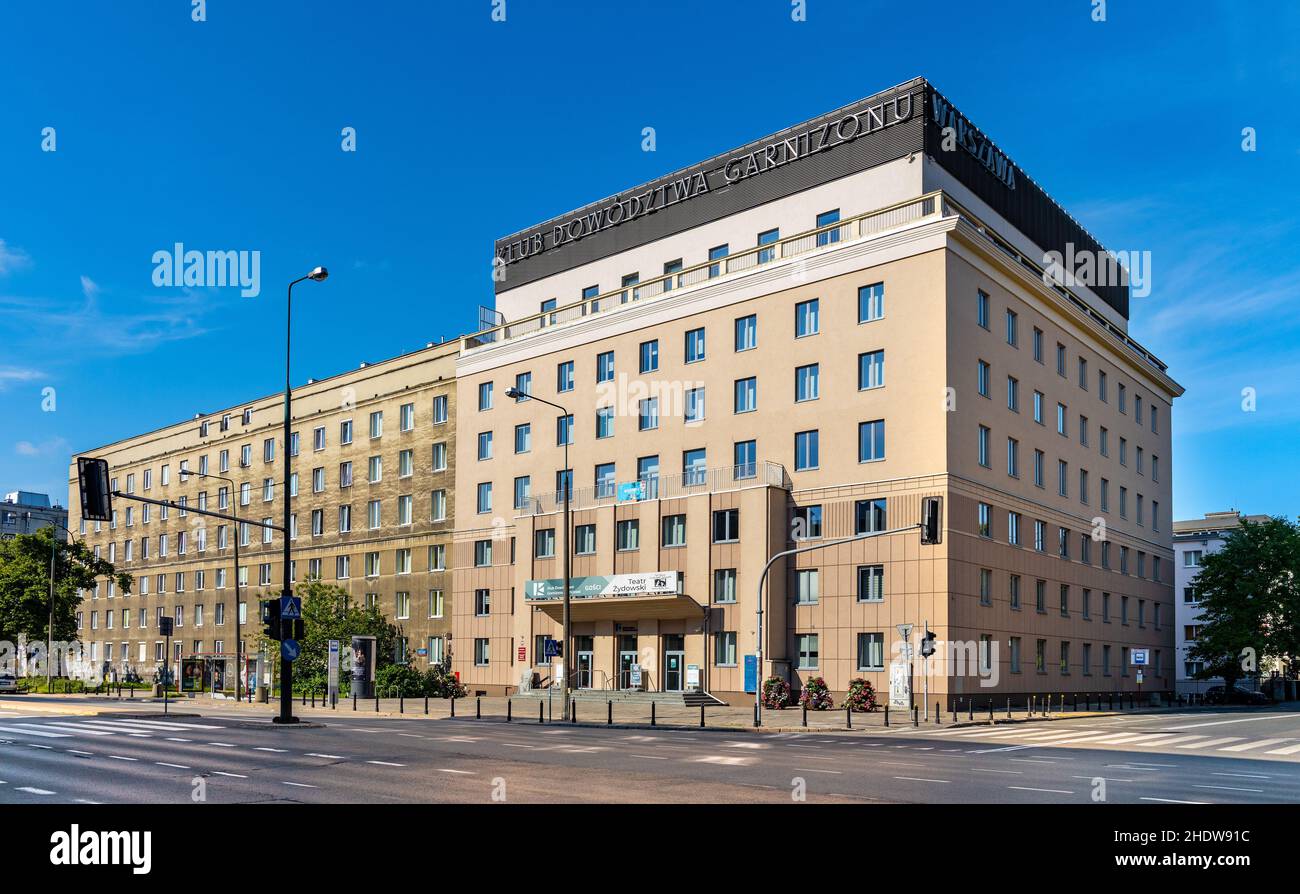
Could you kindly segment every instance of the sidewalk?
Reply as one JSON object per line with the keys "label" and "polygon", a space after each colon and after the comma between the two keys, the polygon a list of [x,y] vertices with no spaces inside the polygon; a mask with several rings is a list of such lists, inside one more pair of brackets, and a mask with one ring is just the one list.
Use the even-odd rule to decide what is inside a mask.
{"label": "sidewalk", "polygon": [[[1210,711],[1205,707],[1174,706],[1028,714],[1023,707],[1012,711],[974,712],[945,713],[940,717],[920,715],[915,724],[908,712],[895,710],[853,714],[850,719],[844,710],[810,711],[805,715],[799,706],[763,711],[761,729],[753,728],[753,704],[696,708],[655,705],[644,703],[617,702],[610,704],[583,698],[576,701],[577,725],[641,729],[645,728],[694,729],[704,728],[742,732],[843,732],[949,728],[1094,718]],[[413,722],[452,719],[487,722],[537,724],[542,717],[546,723],[568,723],[561,701],[534,697],[473,697],[452,701],[434,698],[342,700],[333,708],[298,697],[293,702],[294,716],[324,723],[330,718],[362,721],[368,717],[408,719]],[[30,695],[0,698],[0,710],[31,713],[90,714],[149,711],[163,713],[162,698],[130,697],[124,692],[122,696]],[[168,699],[171,713],[234,712],[247,715],[250,720],[268,720],[279,713],[278,699],[267,705],[201,696]],[[1284,710],[1300,709],[1298,704],[1274,706]]]}

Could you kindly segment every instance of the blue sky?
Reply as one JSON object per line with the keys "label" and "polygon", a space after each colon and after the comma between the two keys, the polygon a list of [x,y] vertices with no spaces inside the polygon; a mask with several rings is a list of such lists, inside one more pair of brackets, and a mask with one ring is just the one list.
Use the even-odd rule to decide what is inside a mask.
{"label": "blue sky", "polygon": [[[1104,23],[1092,21],[1093,0],[1036,0],[995,4],[807,0],[807,21],[792,21],[790,0],[505,0],[506,22],[492,22],[493,0],[443,0],[435,3],[208,0],[205,22],[192,22],[190,0],[116,4],[7,0],[0,12],[0,172],[0,489],[44,489],[64,500],[69,454],[282,388],[283,287],[319,262],[331,268],[330,281],[296,288],[293,381],[329,375],[475,329],[477,305],[490,304],[492,239],[921,74],[927,77],[1110,248],[1152,252],[1152,295],[1133,300],[1132,334],[1166,361],[1188,394],[1174,405],[1175,517],[1230,507],[1293,516],[1300,512],[1300,217],[1296,213],[1300,159],[1300,3],[1109,0]],[[199,249],[260,250],[262,291],[154,288],[152,254],[179,241]],[[341,129],[356,127],[357,152],[341,152]],[[656,127],[657,152],[641,151],[641,131]],[[1256,128],[1257,152],[1241,151],[1244,127]],[[1243,388],[1256,389],[1256,410],[1241,410]],[[41,151],[46,127],[54,128],[56,152]],[[45,388],[54,388],[54,411],[42,407]]]}

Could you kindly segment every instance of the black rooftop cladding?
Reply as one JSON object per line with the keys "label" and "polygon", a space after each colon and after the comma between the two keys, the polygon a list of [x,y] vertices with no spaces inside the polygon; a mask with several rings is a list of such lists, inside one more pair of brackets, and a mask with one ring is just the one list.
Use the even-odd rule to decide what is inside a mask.
{"label": "black rooftop cladding", "polygon": [[[497,294],[842,178],[923,151],[1044,251],[1067,253],[1067,243],[1076,251],[1104,252],[1102,245],[923,78],[916,78],[833,111],[499,239],[495,244],[495,256],[508,259],[494,289]],[[553,244],[555,229],[579,219],[590,220],[621,204],[625,215],[635,198],[648,194],[669,198],[666,203],[655,202],[654,209]],[[802,148],[795,157],[733,181],[727,177],[728,163],[791,141]],[[1092,286],[1093,291],[1127,320],[1129,295],[1126,285]],[[967,140],[950,150],[944,149],[942,116],[952,109]],[[555,295],[561,305],[579,297],[575,295]],[[688,198],[673,201],[681,183]],[[643,277],[658,275],[659,270],[644,270]],[[855,115],[856,127],[841,123]]]}

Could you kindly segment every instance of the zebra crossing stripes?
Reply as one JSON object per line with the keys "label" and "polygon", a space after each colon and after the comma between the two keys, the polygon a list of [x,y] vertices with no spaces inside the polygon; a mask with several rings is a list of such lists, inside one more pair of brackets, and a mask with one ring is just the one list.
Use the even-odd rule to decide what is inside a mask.
{"label": "zebra crossing stripes", "polygon": [[6,721],[0,724],[0,736],[27,737],[54,739],[78,736],[91,737],[109,737],[119,735],[142,738],[164,733],[194,730],[216,730],[225,728],[218,725],[129,719],[33,718],[31,722],[20,722]]}

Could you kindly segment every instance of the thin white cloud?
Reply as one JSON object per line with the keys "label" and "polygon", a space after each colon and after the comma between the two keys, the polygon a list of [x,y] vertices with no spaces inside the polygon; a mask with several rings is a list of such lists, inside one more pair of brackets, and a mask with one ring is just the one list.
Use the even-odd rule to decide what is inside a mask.
{"label": "thin white cloud", "polygon": [[27,253],[20,249],[9,246],[4,240],[0,238],[0,275],[5,275],[20,270],[25,269],[31,265],[31,258]]}
{"label": "thin white cloud", "polygon": [[8,366],[0,366],[0,391],[4,391],[9,386],[13,384],[34,381],[43,378],[44,374],[38,370],[31,368]]}
{"label": "thin white cloud", "polygon": [[68,441],[62,437],[55,437],[39,443],[23,440],[16,442],[14,449],[17,454],[28,457],[39,457],[50,456],[62,453],[66,454],[70,453]]}
{"label": "thin white cloud", "polygon": [[97,297],[101,290],[99,285],[93,281],[89,276],[81,275],[80,280],[83,294],[85,298],[90,299]]}

